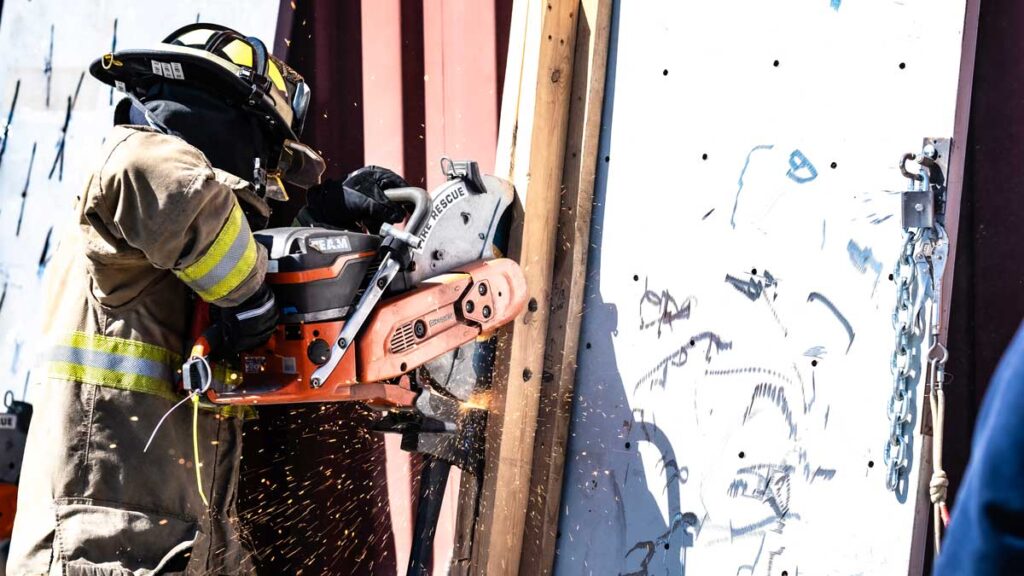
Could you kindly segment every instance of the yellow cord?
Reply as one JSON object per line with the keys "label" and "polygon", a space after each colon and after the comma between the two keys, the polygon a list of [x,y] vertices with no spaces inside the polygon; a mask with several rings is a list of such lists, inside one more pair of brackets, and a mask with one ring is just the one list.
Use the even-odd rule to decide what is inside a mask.
{"label": "yellow cord", "polygon": [[198,394],[192,394],[193,412],[193,438],[194,460],[194,465],[196,473],[196,477],[199,493],[204,504],[209,508],[209,503],[204,491],[201,475],[199,452],[198,424],[200,400]]}

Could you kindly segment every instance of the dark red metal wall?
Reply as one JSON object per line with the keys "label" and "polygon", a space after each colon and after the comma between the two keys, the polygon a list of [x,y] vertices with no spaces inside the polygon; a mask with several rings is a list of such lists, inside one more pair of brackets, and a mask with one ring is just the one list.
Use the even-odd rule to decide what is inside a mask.
{"label": "dark red metal wall", "polygon": [[979,405],[1000,357],[1024,316],[1024,173],[1020,159],[1024,157],[1024,19],[1024,4],[1014,0],[985,0],[981,3],[961,220],[950,320],[950,359],[947,368],[953,379],[947,386],[947,404],[945,465],[951,481],[951,494],[959,486],[969,454],[970,441]]}
{"label": "dark red metal wall", "polygon": [[[303,140],[321,152],[328,162],[328,177],[339,178],[368,162],[395,168],[413,185],[424,186],[440,182],[439,155],[477,159],[486,171],[493,166],[502,80],[504,73],[512,0],[282,0],[275,51],[308,79],[314,93]],[[261,407],[259,421],[246,429],[240,507],[261,574],[404,574],[413,517],[418,461],[397,450],[397,444],[367,431],[371,415],[355,406]],[[291,191],[292,201],[276,207],[272,225],[288,225],[305,200],[301,191]],[[434,553],[450,545],[451,521],[443,516]]]}

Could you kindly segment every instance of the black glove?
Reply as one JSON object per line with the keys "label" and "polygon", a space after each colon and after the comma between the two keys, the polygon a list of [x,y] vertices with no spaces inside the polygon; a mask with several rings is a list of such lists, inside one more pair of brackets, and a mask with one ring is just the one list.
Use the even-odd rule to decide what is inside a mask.
{"label": "black glove", "polygon": [[384,193],[387,189],[410,186],[407,182],[391,170],[375,166],[367,166],[351,173],[344,181],[329,180],[307,191],[307,210],[314,221],[334,227],[353,229],[363,225],[372,233],[377,233],[384,222],[397,223],[406,217],[405,211],[397,204],[388,200]]}
{"label": "black glove", "polygon": [[263,284],[259,290],[238,306],[219,308],[219,322],[221,326],[222,348],[225,355],[236,355],[241,352],[251,350],[265,343],[273,335],[278,322],[279,314],[273,293],[267,285]]}

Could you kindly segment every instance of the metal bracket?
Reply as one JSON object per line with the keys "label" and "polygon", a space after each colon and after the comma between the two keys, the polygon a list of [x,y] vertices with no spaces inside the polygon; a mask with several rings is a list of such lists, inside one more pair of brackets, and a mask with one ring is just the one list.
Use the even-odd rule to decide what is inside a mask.
{"label": "metal bracket", "polygon": [[[943,221],[945,214],[946,180],[950,148],[950,138],[924,138],[921,155],[908,154],[903,157],[900,164],[900,170],[911,182],[911,188],[902,194],[902,225],[905,231],[914,228],[933,228],[937,220]],[[906,166],[908,160],[918,164],[920,168],[916,174],[909,171]]]}
{"label": "metal bracket", "polygon": [[486,190],[478,163],[474,161],[454,161],[446,156],[441,159],[441,165],[442,171],[448,180],[462,179],[467,185],[469,191],[475,194],[484,193]]}
{"label": "metal bracket", "polygon": [[933,228],[935,220],[935,194],[931,191],[905,191],[902,195],[902,227],[906,230],[912,228]]}

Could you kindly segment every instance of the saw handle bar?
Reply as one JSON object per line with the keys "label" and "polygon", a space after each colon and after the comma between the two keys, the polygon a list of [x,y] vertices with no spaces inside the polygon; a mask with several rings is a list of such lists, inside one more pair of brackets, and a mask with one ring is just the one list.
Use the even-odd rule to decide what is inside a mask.
{"label": "saw handle bar", "polygon": [[418,249],[422,244],[422,239],[418,237],[421,229],[426,222],[431,205],[431,197],[424,189],[413,187],[391,188],[384,191],[385,196],[392,202],[409,204],[413,205],[413,211],[406,223],[404,230],[399,230],[386,223],[382,226],[380,234],[385,237],[382,247],[388,250],[393,250],[397,248],[399,243],[408,245],[414,249]]}

